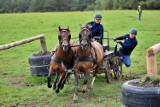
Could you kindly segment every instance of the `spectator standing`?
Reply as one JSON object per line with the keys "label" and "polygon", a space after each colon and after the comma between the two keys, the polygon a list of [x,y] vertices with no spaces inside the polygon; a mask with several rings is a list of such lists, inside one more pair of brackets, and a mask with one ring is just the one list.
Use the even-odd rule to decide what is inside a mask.
{"label": "spectator standing", "polygon": [[138,20],[141,21],[142,11],[141,6],[139,5],[137,10],[138,16]]}

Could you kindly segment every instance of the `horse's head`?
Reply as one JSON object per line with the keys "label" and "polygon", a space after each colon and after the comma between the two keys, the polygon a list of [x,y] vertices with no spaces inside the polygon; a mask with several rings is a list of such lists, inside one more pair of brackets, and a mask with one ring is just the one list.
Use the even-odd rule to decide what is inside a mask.
{"label": "horse's head", "polygon": [[63,29],[59,26],[58,30],[59,28],[59,36],[58,34],[59,43],[61,47],[63,50],[64,51],[68,51],[68,50],[70,47],[71,31],[70,33],[69,27],[65,29]]}
{"label": "horse's head", "polygon": [[88,49],[86,48],[90,45],[92,37],[92,34],[89,29],[86,28],[82,28],[79,34],[79,39],[81,47],[83,50]]}

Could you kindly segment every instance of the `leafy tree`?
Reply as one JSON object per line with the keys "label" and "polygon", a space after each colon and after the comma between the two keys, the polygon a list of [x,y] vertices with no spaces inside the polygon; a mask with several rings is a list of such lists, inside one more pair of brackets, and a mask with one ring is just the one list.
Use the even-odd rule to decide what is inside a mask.
{"label": "leafy tree", "polygon": [[44,11],[49,11],[47,12],[53,11],[57,11],[58,10],[56,5],[57,3],[57,1],[53,0],[46,0],[45,4],[44,5],[45,9],[44,7]]}
{"label": "leafy tree", "polygon": [[73,1],[71,5],[72,9],[70,9],[74,11],[79,9],[79,0],[73,0]]}
{"label": "leafy tree", "polygon": [[116,9],[137,9],[137,6],[140,5],[142,6],[142,9],[160,9],[160,0],[0,0],[0,13],[4,13],[29,12],[39,12],[56,11],[77,11],[94,10],[99,10]]}
{"label": "leafy tree", "polygon": [[106,0],[106,3],[105,10],[108,9],[112,9],[113,7],[113,0]]}

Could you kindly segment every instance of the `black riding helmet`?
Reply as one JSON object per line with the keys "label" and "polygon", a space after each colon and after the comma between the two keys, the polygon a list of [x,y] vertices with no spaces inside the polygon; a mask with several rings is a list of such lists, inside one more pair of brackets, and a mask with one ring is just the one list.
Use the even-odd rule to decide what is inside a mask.
{"label": "black riding helmet", "polygon": [[136,29],[132,29],[131,28],[130,33],[133,34],[137,35],[137,30]]}
{"label": "black riding helmet", "polygon": [[97,13],[97,14],[94,15],[94,18],[98,19],[102,19],[102,15]]}

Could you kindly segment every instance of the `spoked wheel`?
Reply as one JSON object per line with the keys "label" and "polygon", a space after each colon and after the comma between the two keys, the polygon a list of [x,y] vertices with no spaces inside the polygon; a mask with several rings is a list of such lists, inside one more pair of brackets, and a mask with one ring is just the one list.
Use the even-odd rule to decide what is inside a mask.
{"label": "spoked wheel", "polygon": [[114,75],[114,79],[120,79],[122,76],[122,61],[120,57],[116,57],[114,61],[114,70],[113,68]]}
{"label": "spoked wheel", "polygon": [[110,65],[108,61],[106,61],[104,70],[105,76],[106,79],[108,83],[111,83],[111,79],[110,70]]}

